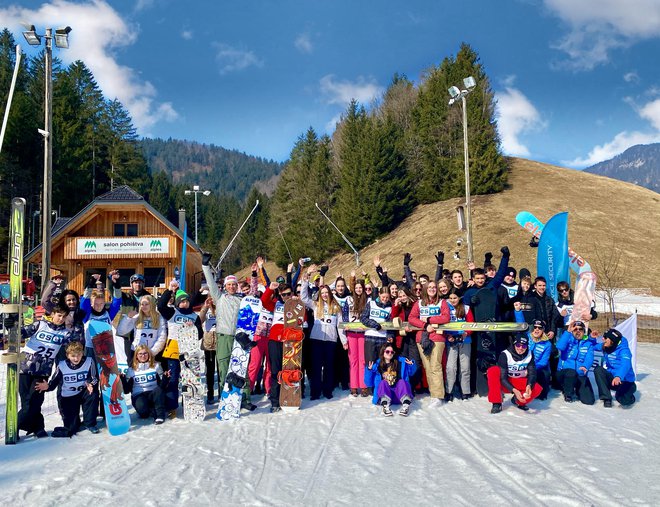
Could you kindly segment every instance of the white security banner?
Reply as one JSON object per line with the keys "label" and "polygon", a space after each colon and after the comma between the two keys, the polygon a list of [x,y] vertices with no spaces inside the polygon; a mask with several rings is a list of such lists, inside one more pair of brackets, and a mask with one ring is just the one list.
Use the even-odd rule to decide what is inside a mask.
{"label": "white security banner", "polygon": [[151,237],[147,238],[129,237],[99,237],[97,238],[81,238],[76,240],[76,251],[77,255],[81,255],[134,254],[161,254],[169,252],[169,237]]}

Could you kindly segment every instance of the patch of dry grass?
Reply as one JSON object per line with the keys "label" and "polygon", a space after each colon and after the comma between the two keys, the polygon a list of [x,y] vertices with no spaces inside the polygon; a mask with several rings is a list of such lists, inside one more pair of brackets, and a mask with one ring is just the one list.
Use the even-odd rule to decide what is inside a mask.
{"label": "patch of dry grass", "polygon": [[[485,196],[473,196],[472,207],[475,263],[482,266],[484,253],[489,250],[495,254],[494,261],[499,262],[501,245],[507,245],[511,251],[511,265],[518,269],[526,266],[532,273],[536,273],[536,250],[528,246],[531,236],[515,222],[515,214],[526,209],[545,222],[557,212],[569,211],[569,245],[589,262],[596,271],[596,249],[621,248],[628,263],[626,287],[650,287],[655,295],[660,293],[656,267],[660,264],[660,195],[648,189],[609,178],[513,157],[508,189],[498,194]],[[445,252],[445,268],[466,271],[465,262],[467,255],[465,241],[460,251],[461,260],[453,260],[457,237],[466,236],[458,230],[455,209],[465,199],[457,198],[417,207],[398,228],[360,252],[363,269],[375,276],[372,259],[378,253],[392,277],[398,279],[402,273],[402,257],[406,251],[414,256],[410,267],[419,273],[435,274],[435,255],[439,249]],[[353,254],[341,253],[329,260],[331,276],[337,271],[347,275],[356,267]],[[279,270],[270,262],[267,267],[272,276]],[[350,240],[351,231],[344,231]],[[247,275],[247,268],[239,273]]]}

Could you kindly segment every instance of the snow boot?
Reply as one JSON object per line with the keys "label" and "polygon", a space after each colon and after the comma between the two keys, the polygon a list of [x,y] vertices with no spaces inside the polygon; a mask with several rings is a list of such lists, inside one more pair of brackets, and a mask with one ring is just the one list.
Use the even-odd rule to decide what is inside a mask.
{"label": "snow boot", "polygon": [[410,405],[410,401],[407,401],[403,402],[402,406],[398,412],[400,416],[404,416],[404,417],[409,415]]}
{"label": "snow boot", "polygon": [[[71,438],[71,435],[68,429],[64,427],[55,427],[51,434],[52,437],[57,438]],[[37,435],[38,437],[38,432]]]}
{"label": "snow boot", "polygon": [[382,415],[388,417],[393,415],[393,413],[390,407],[389,402],[385,401],[383,401],[382,404]]}
{"label": "snow boot", "polygon": [[613,407],[611,398],[610,400],[604,400],[604,404],[603,402],[604,408],[611,408]]}
{"label": "snow boot", "polygon": [[159,417],[155,419],[154,422],[155,425],[160,425],[164,423],[164,419]]}
{"label": "snow boot", "polygon": [[493,403],[492,406],[491,410],[491,414],[493,414],[500,413],[502,410],[502,404],[500,403]]}
{"label": "snow boot", "polygon": [[[35,433],[35,436],[40,439],[43,438],[47,438],[49,435],[43,428]],[[65,436],[69,436],[68,434]]]}
{"label": "snow boot", "polygon": [[100,431],[97,426],[90,426],[88,429],[90,433],[94,434],[98,434]]}
{"label": "snow boot", "polygon": [[282,410],[280,406],[271,406],[270,411],[270,413],[274,413],[279,412]]}
{"label": "snow boot", "polygon": [[246,379],[240,376],[234,372],[229,372],[226,377],[225,382],[231,386],[239,389],[243,389],[244,385],[245,385]]}
{"label": "snow boot", "polygon": [[522,411],[528,411],[529,409],[530,408],[526,405],[519,405],[514,395],[511,400],[512,404]]}

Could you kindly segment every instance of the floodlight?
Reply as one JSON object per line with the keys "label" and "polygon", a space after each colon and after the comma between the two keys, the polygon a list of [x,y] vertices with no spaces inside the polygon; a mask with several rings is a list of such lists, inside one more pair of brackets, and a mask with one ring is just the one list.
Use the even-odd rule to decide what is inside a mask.
{"label": "floodlight", "polygon": [[448,91],[449,93],[452,98],[457,98],[460,94],[460,90],[458,87],[454,86],[453,86],[448,89]]}
{"label": "floodlight", "polygon": [[61,48],[69,48],[68,39],[68,34],[72,31],[71,27],[67,26],[67,27],[55,29],[55,43],[56,47]]}
{"label": "floodlight", "polygon": [[23,32],[24,37],[30,46],[37,46],[41,44],[41,38],[36,32],[35,25],[25,25],[27,30]]}

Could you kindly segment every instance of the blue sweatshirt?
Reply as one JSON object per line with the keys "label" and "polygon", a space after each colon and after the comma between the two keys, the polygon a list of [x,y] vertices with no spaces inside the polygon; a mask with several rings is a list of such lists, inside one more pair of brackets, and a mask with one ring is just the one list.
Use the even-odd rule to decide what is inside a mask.
{"label": "blue sweatshirt", "polygon": [[[575,370],[579,376],[585,376],[593,363],[594,355],[594,351],[596,343],[594,339],[587,336],[587,337],[577,340],[570,331],[565,331],[557,342],[556,347],[560,352],[560,356],[558,366],[558,370],[569,369]],[[580,369],[582,367],[586,368],[586,372]]]}
{"label": "blue sweatshirt", "polygon": [[632,356],[627,339],[624,337],[613,352],[607,354],[603,349],[603,342],[596,345],[595,350],[603,350],[604,354],[604,363],[605,367],[614,377],[618,377],[623,381],[630,382],[634,382],[636,378],[632,365]]}

